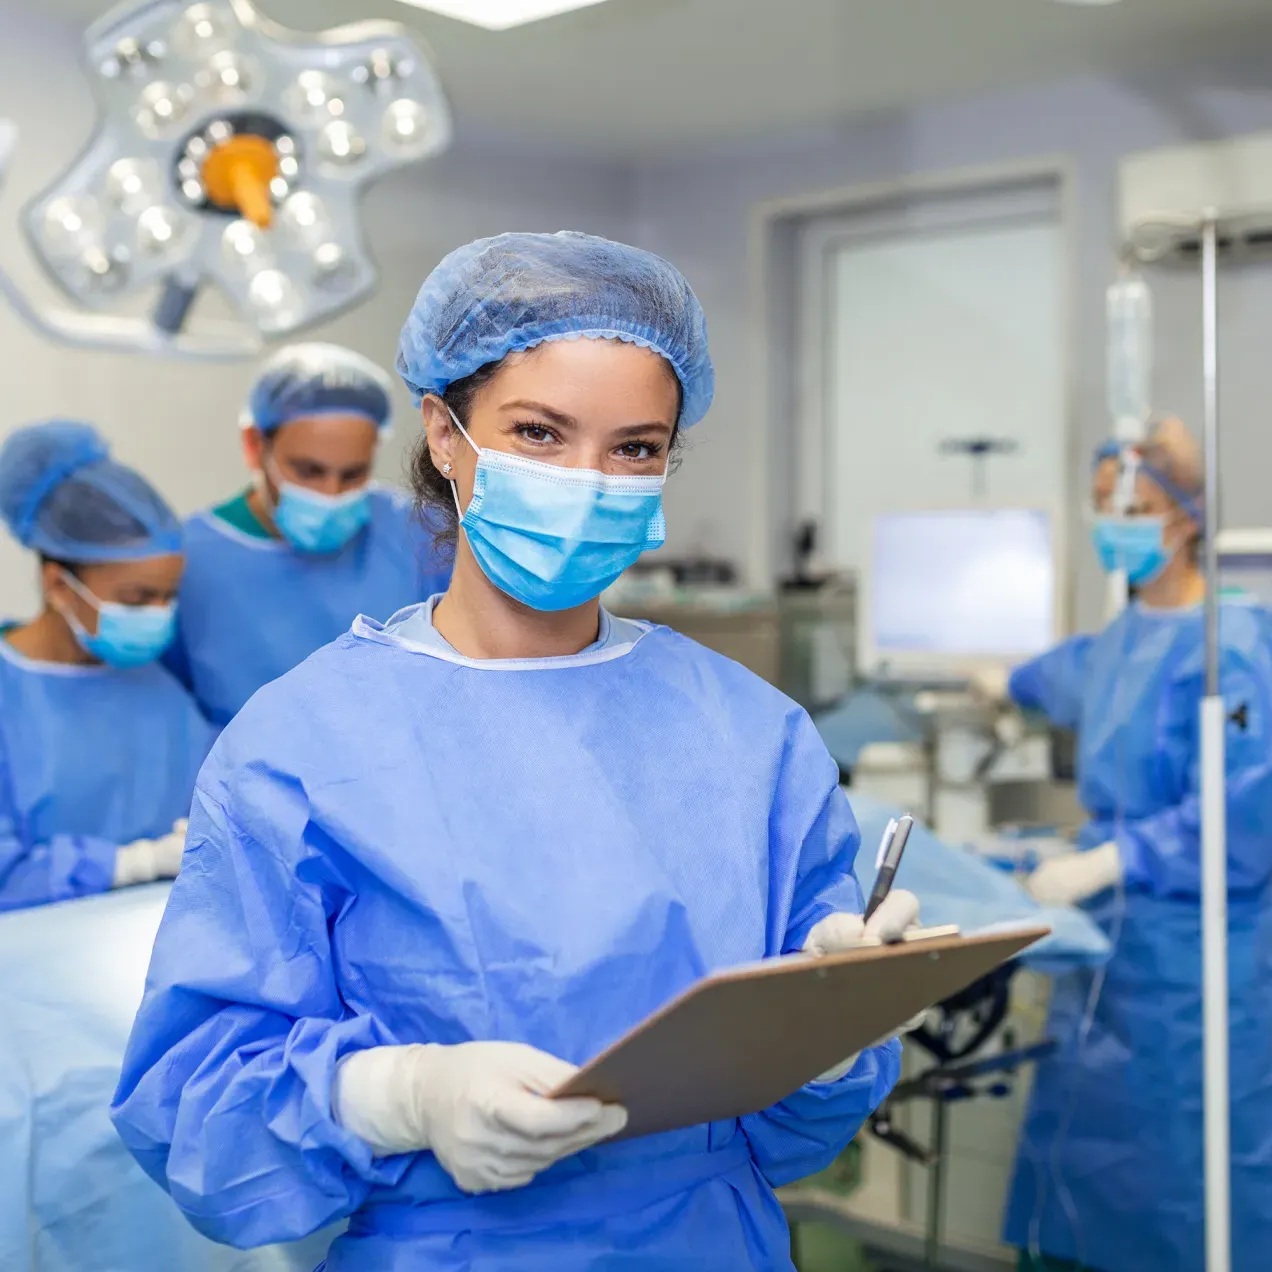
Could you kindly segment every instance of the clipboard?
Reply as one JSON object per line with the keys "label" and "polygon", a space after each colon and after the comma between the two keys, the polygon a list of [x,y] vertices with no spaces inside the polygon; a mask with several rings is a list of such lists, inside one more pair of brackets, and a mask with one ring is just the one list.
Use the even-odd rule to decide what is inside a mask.
{"label": "clipboard", "polygon": [[866,944],[845,953],[821,957],[794,955],[721,971],[702,980],[629,1032],[552,1093],[554,1098],[590,1097],[626,1106],[630,1117],[623,1139],[740,1117],[767,1109],[850,1056],[897,1031],[918,1013],[963,989],[1050,933],[1046,926],[1017,926],[961,936],[947,928],[919,931],[895,945]]}

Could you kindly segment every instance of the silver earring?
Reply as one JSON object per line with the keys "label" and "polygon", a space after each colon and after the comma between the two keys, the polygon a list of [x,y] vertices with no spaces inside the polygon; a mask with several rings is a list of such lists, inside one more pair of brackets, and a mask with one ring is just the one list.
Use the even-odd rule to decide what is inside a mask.
{"label": "silver earring", "polygon": [[449,475],[452,470],[452,464],[448,462],[443,466],[442,471],[443,475]]}

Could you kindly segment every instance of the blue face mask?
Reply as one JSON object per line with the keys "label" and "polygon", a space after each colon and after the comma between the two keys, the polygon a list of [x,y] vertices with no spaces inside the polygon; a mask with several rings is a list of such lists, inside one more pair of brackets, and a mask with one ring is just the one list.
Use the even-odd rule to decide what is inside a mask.
{"label": "blue face mask", "polygon": [[478,455],[473,495],[467,510],[459,509],[458,494],[451,485],[467,542],[484,573],[501,590],[524,605],[540,611],[563,611],[595,599],[646,551],[660,547],[667,535],[661,500],[664,477],[612,477],[595,470],[568,468],[477,447],[452,411],[456,426]]}
{"label": "blue face mask", "polygon": [[332,496],[274,478],[279,494],[272,515],[278,530],[291,545],[300,551],[318,554],[333,553],[345,546],[367,523],[371,514],[369,492],[365,486],[338,496]]}
{"label": "blue face mask", "polygon": [[1107,573],[1125,569],[1128,583],[1133,586],[1148,583],[1159,576],[1171,559],[1172,553],[1165,548],[1165,523],[1163,518],[1143,516],[1127,518],[1111,516],[1097,518],[1091,530],[1092,540],[1102,566]]}
{"label": "blue face mask", "polygon": [[167,648],[174,638],[177,608],[175,602],[159,606],[133,606],[101,601],[73,575],[63,570],[62,576],[67,585],[82,599],[96,610],[98,617],[96,634],[91,636],[70,610],[61,611],[78,642],[85,651],[107,665],[122,669],[133,668],[155,661]]}

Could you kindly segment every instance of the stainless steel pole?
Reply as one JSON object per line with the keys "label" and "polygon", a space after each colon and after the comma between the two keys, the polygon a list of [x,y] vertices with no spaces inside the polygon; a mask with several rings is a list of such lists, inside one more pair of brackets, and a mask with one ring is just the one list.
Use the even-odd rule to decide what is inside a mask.
{"label": "stainless steel pole", "polygon": [[1202,825],[1202,953],[1204,996],[1204,1091],[1206,1272],[1231,1272],[1230,1127],[1225,733],[1227,714],[1219,683],[1219,587],[1217,541],[1219,522],[1218,355],[1218,230],[1216,213],[1207,212],[1202,225],[1202,252],[1205,499],[1205,693],[1200,710]]}

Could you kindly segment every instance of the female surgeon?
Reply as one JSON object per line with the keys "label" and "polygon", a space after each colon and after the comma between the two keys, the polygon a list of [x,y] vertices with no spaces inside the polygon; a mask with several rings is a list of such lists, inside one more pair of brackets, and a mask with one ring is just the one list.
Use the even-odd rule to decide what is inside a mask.
{"label": "female surgeon", "polygon": [[186,525],[187,568],[182,582],[176,639],[164,661],[192,691],[208,719],[222,727],[260,686],[279,676],[345,631],[359,612],[383,618],[445,586],[447,575],[435,561],[428,535],[416,521],[405,495],[372,483],[372,467],[391,414],[388,378],[377,366],[351,350],[327,344],[305,344],[283,348],[262,369],[241,422],[244,453],[252,486],[211,510],[195,515]]}
{"label": "female surgeon", "polygon": [[[1104,971],[1070,975],[1056,982],[1048,1033],[1064,1043],[1059,1054],[1040,1065],[1009,1204],[1007,1234],[1026,1268],[1200,1272],[1205,1267],[1202,1126],[1202,1022],[1198,710],[1204,684],[1203,577],[1197,563],[1202,473],[1197,449],[1178,420],[1169,420],[1126,465],[1110,447],[1096,457],[1094,543],[1107,570],[1124,569],[1136,598],[1103,633],[1075,638],[1013,673],[1009,691],[1017,703],[1077,732],[1079,795],[1090,818],[1076,853],[1046,863],[1031,876],[1030,889],[1044,904],[1083,904],[1109,934],[1115,952]],[[1220,686],[1229,714],[1226,741],[1232,1111],[1233,1268],[1265,1268],[1272,1243],[1272,943],[1266,899],[1272,872],[1272,669],[1263,610],[1227,600],[1220,606]]]}
{"label": "female surgeon", "polygon": [[175,598],[183,564],[180,524],[158,494],[137,473],[112,461],[100,436],[86,424],[54,422],[16,430],[0,450],[0,514],[19,543],[39,554],[43,608],[35,620],[0,628],[0,910],[35,905],[176,875],[195,778],[211,744],[212,733],[181,686],[156,661],[172,637]]}
{"label": "female surgeon", "polygon": [[[737,665],[667,630],[607,616],[596,598],[622,570],[664,539],[661,490],[679,435],[705,415],[714,390],[703,313],[683,277],[647,252],[579,234],[509,234],[458,249],[426,280],[402,335],[397,366],[422,405],[426,436],[414,461],[417,498],[461,527],[450,590],[380,623],[360,618],[348,634],[260,693],[225,731],[199,781],[185,864],[161,929],[115,1104],[116,1125],[136,1156],[205,1234],[243,1247],[292,1238],[351,1215],[328,1257],[327,1272],[456,1269],[789,1269],[789,1233],[772,1189],[830,1163],[890,1088],[899,1068],[896,1042],[873,1047],[767,1111],[732,1121],[612,1144],[627,1114],[593,1101],[543,1098],[581,1063],[712,969],[794,950],[833,951],[862,937],[861,895],[851,868],[859,837],[834,764],[801,709]],[[918,911],[914,896],[895,892],[867,931],[897,937]]]}

